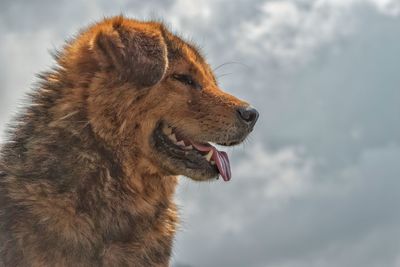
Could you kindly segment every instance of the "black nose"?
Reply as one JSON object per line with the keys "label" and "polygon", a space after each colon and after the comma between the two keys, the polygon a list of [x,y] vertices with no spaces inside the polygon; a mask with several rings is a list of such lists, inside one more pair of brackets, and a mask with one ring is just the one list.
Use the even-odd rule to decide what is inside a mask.
{"label": "black nose", "polygon": [[251,107],[245,107],[247,108],[242,107],[237,109],[238,117],[244,122],[252,128],[253,128],[259,116],[259,114],[257,110]]}

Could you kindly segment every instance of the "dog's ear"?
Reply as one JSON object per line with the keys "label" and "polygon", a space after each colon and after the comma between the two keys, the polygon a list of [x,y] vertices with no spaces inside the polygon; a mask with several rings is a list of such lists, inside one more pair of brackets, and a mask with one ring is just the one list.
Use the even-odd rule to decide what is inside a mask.
{"label": "dog's ear", "polygon": [[124,26],[120,23],[115,23],[110,29],[102,30],[97,33],[93,41],[92,48],[96,58],[101,68],[106,69],[115,69],[119,74],[120,79],[131,82],[138,87],[150,87],[158,83],[163,77],[168,66],[168,62],[167,47],[161,32],[153,29],[140,29]]}

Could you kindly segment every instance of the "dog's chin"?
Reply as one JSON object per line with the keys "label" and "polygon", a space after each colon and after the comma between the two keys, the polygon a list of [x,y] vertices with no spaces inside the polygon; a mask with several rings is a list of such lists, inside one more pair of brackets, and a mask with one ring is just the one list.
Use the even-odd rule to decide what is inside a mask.
{"label": "dog's chin", "polygon": [[219,172],[215,162],[206,157],[205,153],[197,150],[191,145],[182,141],[180,142],[172,137],[172,129],[166,127],[166,124],[160,123],[153,132],[152,138],[152,142],[154,150],[155,151],[157,160],[161,166],[159,166],[171,175],[182,175],[197,181],[203,181],[218,178]]}

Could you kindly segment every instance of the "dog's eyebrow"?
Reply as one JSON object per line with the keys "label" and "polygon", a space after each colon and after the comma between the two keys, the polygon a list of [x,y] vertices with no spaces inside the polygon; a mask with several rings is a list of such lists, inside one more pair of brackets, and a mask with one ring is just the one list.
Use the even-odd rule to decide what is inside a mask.
{"label": "dog's eyebrow", "polygon": [[208,63],[203,60],[201,61],[196,61],[196,63],[200,66],[198,67],[191,64],[188,70],[191,73],[196,73],[198,68],[199,69],[200,69],[199,71],[209,79],[211,79],[215,86],[218,86],[218,83],[215,76],[210,67]]}

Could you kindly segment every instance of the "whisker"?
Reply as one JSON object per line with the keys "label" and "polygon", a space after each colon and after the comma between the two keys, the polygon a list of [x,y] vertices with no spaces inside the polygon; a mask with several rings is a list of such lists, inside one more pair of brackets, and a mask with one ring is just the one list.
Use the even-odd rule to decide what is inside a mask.
{"label": "whisker", "polygon": [[231,65],[235,64],[240,65],[245,67],[250,68],[249,66],[241,62],[231,61],[230,62],[226,62],[222,64],[219,65],[213,69],[214,72],[224,66]]}
{"label": "whisker", "polygon": [[223,77],[226,76],[233,74],[234,73],[225,73],[217,76],[218,79]]}

